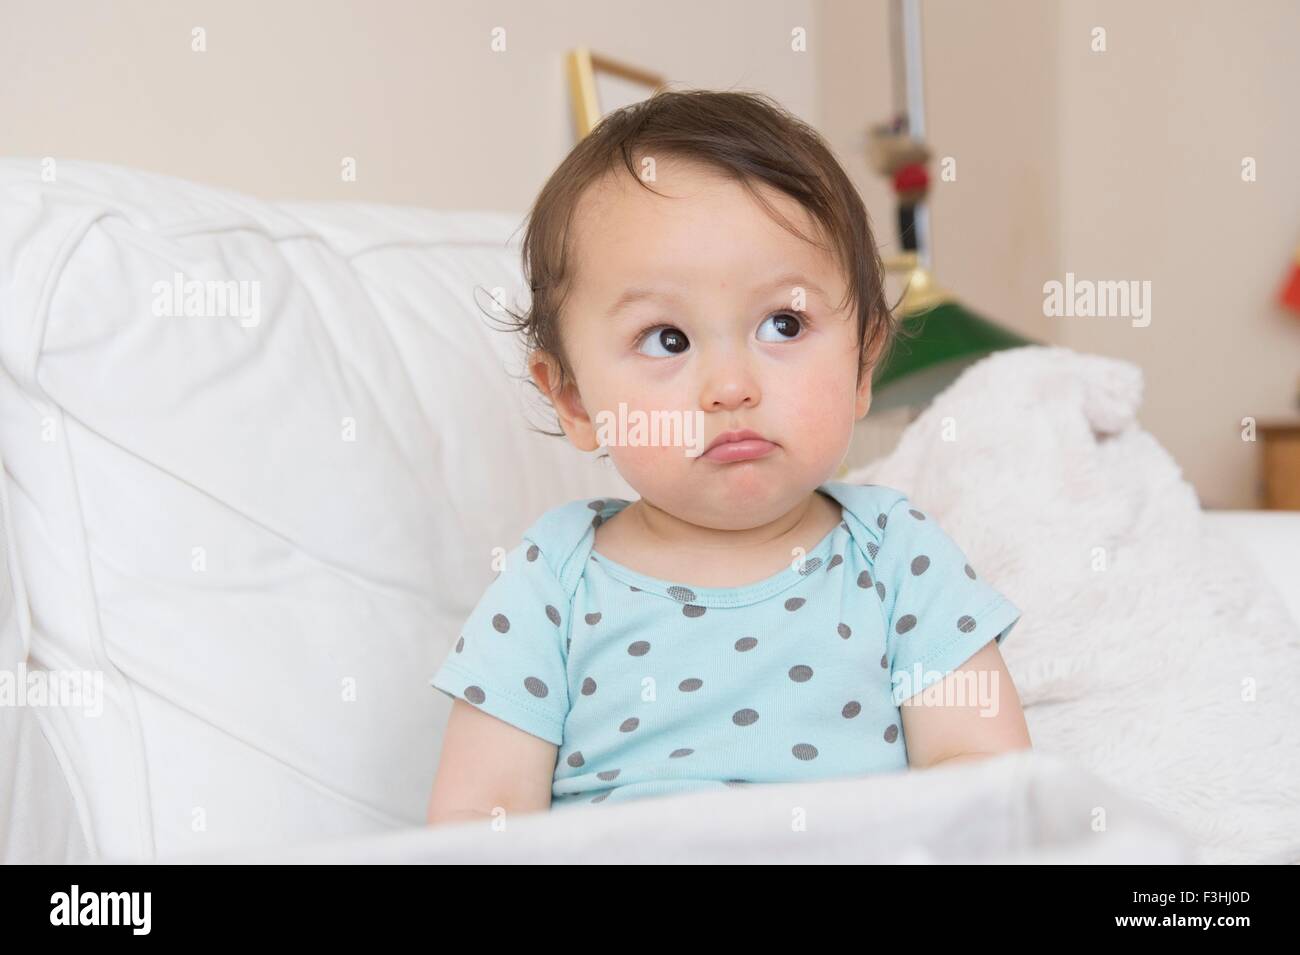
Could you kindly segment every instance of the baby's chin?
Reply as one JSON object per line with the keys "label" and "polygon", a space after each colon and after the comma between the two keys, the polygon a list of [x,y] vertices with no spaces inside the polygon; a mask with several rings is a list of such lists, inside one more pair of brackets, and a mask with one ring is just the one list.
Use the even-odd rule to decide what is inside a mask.
{"label": "baby's chin", "polygon": [[648,503],[665,512],[698,525],[726,529],[750,528],[778,518],[810,495],[835,471],[836,461],[810,464],[794,458],[779,444],[762,457],[743,461],[721,462],[701,456],[689,457],[679,449],[655,448],[626,448],[611,452],[611,458],[623,479]]}

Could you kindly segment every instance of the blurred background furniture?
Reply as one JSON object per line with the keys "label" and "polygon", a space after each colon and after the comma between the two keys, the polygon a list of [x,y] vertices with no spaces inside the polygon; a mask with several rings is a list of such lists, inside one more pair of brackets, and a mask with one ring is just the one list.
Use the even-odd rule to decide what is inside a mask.
{"label": "blurred background furniture", "polygon": [[1272,510],[1283,509],[1300,510],[1300,417],[1290,419],[1278,419],[1258,422],[1257,434],[1260,445],[1264,508]]}

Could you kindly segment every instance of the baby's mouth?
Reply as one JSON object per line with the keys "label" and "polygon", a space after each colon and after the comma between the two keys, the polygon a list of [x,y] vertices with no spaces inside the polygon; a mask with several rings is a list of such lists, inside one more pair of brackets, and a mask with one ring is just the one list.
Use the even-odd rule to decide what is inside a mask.
{"label": "baby's mouth", "polygon": [[726,464],[757,460],[767,456],[778,446],[750,429],[738,432],[725,432],[717,438],[701,456],[717,464]]}

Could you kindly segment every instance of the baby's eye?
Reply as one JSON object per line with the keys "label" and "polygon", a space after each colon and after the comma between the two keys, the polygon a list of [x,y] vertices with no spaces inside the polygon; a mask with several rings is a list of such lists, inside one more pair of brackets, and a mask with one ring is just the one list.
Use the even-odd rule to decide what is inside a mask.
{"label": "baby's eye", "polygon": [[[689,348],[689,341],[682,331],[672,326],[657,326],[643,331],[638,343],[638,351],[656,357],[669,357],[680,354]],[[661,352],[645,351],[647,345],[654,346],[665,350]]]}
{"label": "baby's eye", "polygon": [[[774,341],[789,341],[798,335],[804,322],[804,316],[800,313],[789,311],[782,311],[770,316],[759,325],[759,340]],[[763,339],[762,330],[771,322],[776,333],[776,338]]]}

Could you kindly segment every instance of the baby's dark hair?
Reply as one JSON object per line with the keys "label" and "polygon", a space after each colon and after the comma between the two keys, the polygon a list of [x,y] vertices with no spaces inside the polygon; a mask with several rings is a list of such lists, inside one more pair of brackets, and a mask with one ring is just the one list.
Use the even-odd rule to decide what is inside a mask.
{"label": "baby's dark hair", "polygon": [[[530,354],[540,349],[555,358],[554,388],[560,389],[575,379],[560,335],[560,315],[573,280],[569,237],[576,208],[588,187],[622,164],[637,183],[661,196],[637,173],[636,162],[642,156],[685,158],[705,164],[740,182],[780,225],[800,236],[754,186],[757,180],[795,199],[822,228],[849,283],[846,298],[838,307],[856,306],[859,347],[858,379],[870,372],[869,357],[879,347],[878,363],[885,359],[898,333],[897,319],[885,300],[883,267],[863,200],[819,133],[763,93],[743,91],[667,90],[606,115],[570,152],[548,179],[529,212],[522,248],[523,273],[531,291],[531,306],[522,314],[511,312],[510,328],[522,335]],[[543,433],[563,436],[560,430]]]}

